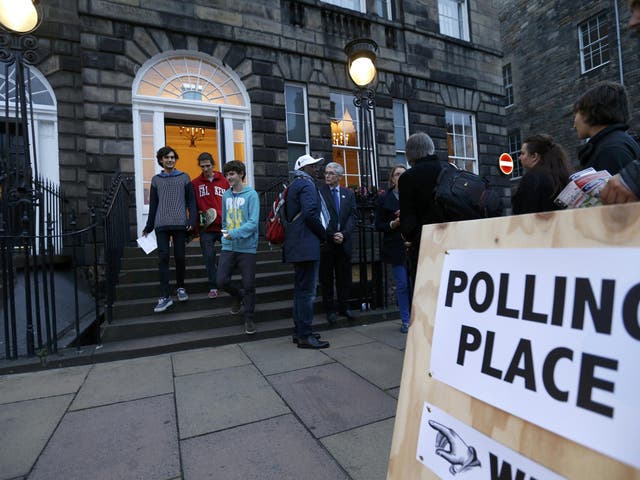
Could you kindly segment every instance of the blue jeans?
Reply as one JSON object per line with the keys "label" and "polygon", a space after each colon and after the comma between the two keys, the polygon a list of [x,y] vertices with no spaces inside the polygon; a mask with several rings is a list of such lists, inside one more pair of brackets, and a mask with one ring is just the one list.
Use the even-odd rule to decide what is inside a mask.
{"label": "blue jeans", "polygon": [[306,338],[312,334],[312,323],[314,311],[314,303],[316,291],[320,261],[294,262],[294,292],[293,315],[296,335],[300,338]]}
{"label": "blue jeans", "polygon": [[202,254],[205,260],[205,264],[207,273],[209,290],[213,289],[217,289],[216,274],[217,274],[216,259],[216,254],[215,243],[220,242],[222,234],[219,232],[200,232],[200,242]]}
{"label": "blue jeans", "polygon": [[408,272],[404,265],[394,265],[392,268],[396,284],[396,293],[398,304],[401,320],[403,324],[409,324],[410,318],[410,298],[408,280]]}

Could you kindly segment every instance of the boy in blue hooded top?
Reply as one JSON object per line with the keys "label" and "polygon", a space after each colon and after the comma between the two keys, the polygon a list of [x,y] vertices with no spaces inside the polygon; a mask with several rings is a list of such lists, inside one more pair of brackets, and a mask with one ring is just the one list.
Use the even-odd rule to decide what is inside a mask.
{"label": "boy in blue hooded top", "polygon": [[[244,303],[244,315],[245,333],[249,335],[256,333],[254,321],[255,293],[255,277],[256,255],[258,239],[259,205],[258,195],[252,187],[242,184],[246,174],[245,166],[242,162],[235,160],[225,164],[222,171],[231,187],[222,196],[222,249],[220,254],[216,280],[218,287],[233,297],[233,302],[230,313],[239,314]],[[242,281],[242,290],[231,284],[231,274],[236,267],[240,270]]]}
{"label": "boy in blue hooded top", "polygon": [[169,293],[169,278],[170,238],[173,239],[176,274],[177,294],[178,300],[182,302],[187,300],[188,296],[184,287],[186,240],[187,233],[194,230],[196,218],[196,208],[194,192],[188,175],[176,169],[178,154],[173,148],[166,146],[158,150],[156,157],[158,164],[164,169],[152,178],[150,193],[149,212],[148,219],[142,235],[146,236],[155,229],[158,247],[160,282],[160,298],[153,312],[158,313],[164,311],[174,303]]}

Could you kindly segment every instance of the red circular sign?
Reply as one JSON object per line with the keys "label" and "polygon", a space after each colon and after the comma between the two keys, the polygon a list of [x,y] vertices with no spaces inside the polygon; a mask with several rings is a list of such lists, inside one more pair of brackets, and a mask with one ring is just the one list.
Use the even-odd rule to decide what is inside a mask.
{"label": "red circular sign", "polygon": [[512,174],[514,164],[513,160],[510,154],[506,153],[502,153],[499,158],[499,167],[500,171],[506,175]]}

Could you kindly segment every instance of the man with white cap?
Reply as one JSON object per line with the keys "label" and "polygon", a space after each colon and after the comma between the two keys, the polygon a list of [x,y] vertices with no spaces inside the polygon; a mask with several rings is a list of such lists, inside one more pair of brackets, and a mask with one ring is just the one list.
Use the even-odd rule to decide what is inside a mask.
{"label": "man with white cap", "polygon": [[325,241],[326,233],[321,218],[321,211],[319,194],[315,182],[319,162],[324,158],[314,158],[309,155],[303,155],[296,160],[294,179],[288,188],[285,206],[285,215],[287,222],[286,236],[284,246],[284,260],[294,264],[294,296],[293,315],[295,332],[292,340],[298,344],[298,348],[307,348],[316,349],[329,347],[329,342],[320,340],[319,335],[312,333],[312,324],[316,289],[318,278],[320,255],[320,244]]}

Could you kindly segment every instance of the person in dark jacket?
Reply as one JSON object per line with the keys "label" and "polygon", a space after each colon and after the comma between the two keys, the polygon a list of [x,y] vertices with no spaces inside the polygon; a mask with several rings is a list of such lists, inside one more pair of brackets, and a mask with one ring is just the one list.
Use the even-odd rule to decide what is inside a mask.
{"label": "person in dark jacket", "polygon": [[294,332],[293,341],[298,344],[298,348],[311,348],[316,349],[329,347],[329,342],[320,340],[318,335],[312,332],[312,325],[315,295],[317,287],[321,244],[326,238],[326,232],[320,218],[320,199],[315,180],[317,176],[317,164],[324,158],[314,158],[309,155],[303,155],[296,160],[294,181],[288,187],[285,205],[285,216],[287,223],[284,251],[284,260],[294,264],[294,301],[293,306]]}
{"label": "person in dark jacket", "polygon": [[188,300],[188,295],[184,287],[186,242],[187,233],[194,230],[196,223],[196,206],[194,193],[189,176],[185,173],[176,169],[176,163],[179,157],[176,151],[168,145],[158,150],[156,154],[157,163],[164,169],[152,178],[151,183],[149,213],[147,222],[142,234],[146,236],[155,229],[157,241],[159,260],[160,288],[160,298],[153,312],[158,313],[164,311],[174,303],[169,293],[169,281],[170,239],[173,239],[177,290],[177,299],[182,302]]}
{"label": "person in dark jacket", "polygon": [[[325,183],[319,186],[319,193],[329,215],[329,221],[326,227],[326,240],[321,248],[320,269],[320,281],[323,303],[329,325],[337,323],[337,312],[350,320],[354,320],[355,316],[348,310],[348,302],[352,279],[351,257],[352,245],[352,235],[355,230],[357,219],[357,213],[355,196],[352,190],[340,185],[344,170],[340,164],[332,162],[325,166]],[[334,282],[335,284],[335,298],[334,295]]]}
{"label": "person in dark jacket", "polygon": [[391,170],[389,177],[389,189],[377,199],[376,208],[375,225],[377,230],[383,232],[383,240],[381,248],[381,258],[383,262],[391,265],[396,287],[396,295],[402,324],[401,333],[407,333],[410,319],[410,298],[408,282],[408,274],[405,264],[405,247],[400,231],[400,209],[398,185],[398,179],[406,170],[405,165],[396,165]]}
{"label": "person in dark jacket", "polygon": [[574,116],[574,126],[580,139],[588,139],[587,143],[582,146],[578,153],[580,163],[583,168],[593,167],[597,171],[606,170],[613,176],[629,163],[640,156],[640,145],[627,133],[629,116],[629,105],[627,93],[624,86],[614,82],[605,81],[598,83],[584,93],[575,103],[573,108]]}
{"label": "person in dark jacket", "polygon": [[520,214],[551,211],[561,209],[553,201],[569,181],[570,167],[566,151],[548,135],[541,134],[529,137],[523,142],[519,157],[522,165],[527,171],[520,181],[518,188],[512,199],[513,214]]}
{"label": "person in dark jacket", "polygon": [[418,132],[408,138],[406,144],[406,158],[411,167],[399,178],[400,230],[404,239],[407,243],[407,254],[412,288],[415,283],[421,231],[423,225],[442,222],[443,220],[439,211],[434,203],[433,194],[442,165],[435,153],[434,144],[430,136],[422,132]]}
{"label": "person in dark jacket", "polygon": [[[608,182],[601,192],[600,197],[604,204],[609,204],[633,202],[640,200],[640,160],[636,159],[625,167]],[[629,29],[640,34],[640,0],[628,0],[628,4],[632,14],[628,26]]]}

